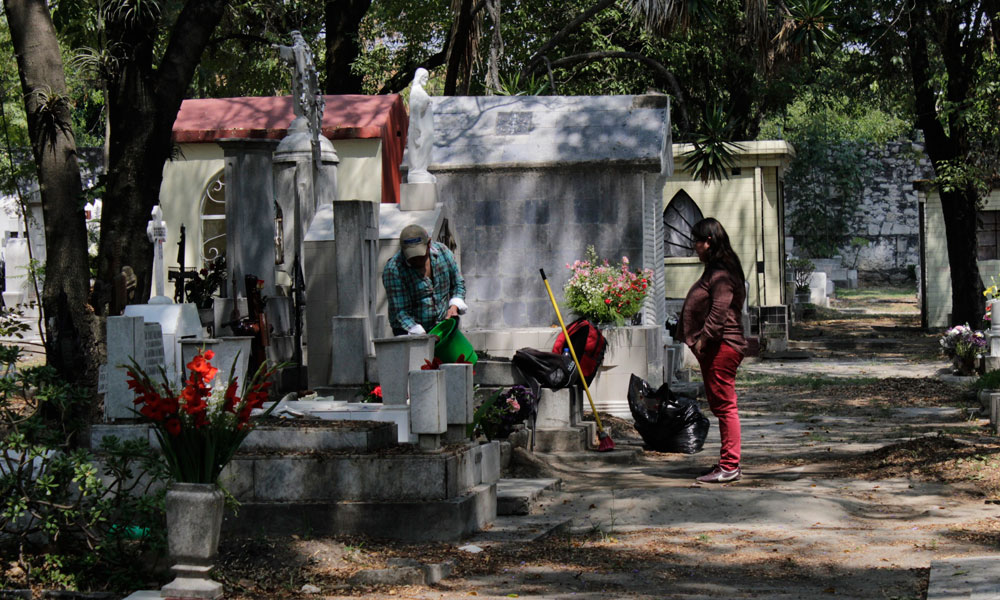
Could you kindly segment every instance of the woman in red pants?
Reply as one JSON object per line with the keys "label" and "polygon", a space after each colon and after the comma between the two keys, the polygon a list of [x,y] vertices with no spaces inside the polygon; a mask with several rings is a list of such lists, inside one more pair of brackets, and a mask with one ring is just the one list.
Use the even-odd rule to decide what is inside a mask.
{"label": "woman in red pants", "polygon": [[719,462],[697,480],[704,483],[723,483],[739,480],[742,475],[740,464],[740,426],[735,389],[735,375],[747,348],[742,326],[742,309],[745,299],[745,280],[739,258],[732,249],[727,233],[719,222],[712,218],[705,218],[691,227],[695,253],[705,265],[704,273],[688,292],[682,309],[680,338],[692,351],[700,365],[710,409],[718,419],[721,438],[721,453]]}

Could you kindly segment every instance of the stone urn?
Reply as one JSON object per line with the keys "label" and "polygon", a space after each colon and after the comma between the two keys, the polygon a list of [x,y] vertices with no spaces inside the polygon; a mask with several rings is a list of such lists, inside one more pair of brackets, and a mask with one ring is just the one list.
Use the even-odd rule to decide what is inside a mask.
{"label": "stone urn", "polygon": [[209,577],[217,556],[224,505],[224,495],[216,484],[174,483],[169,486],[166,496],[166,509],[168,549],[175,579],[161,589],[161,598],[190,598],[215,600],[223,597],[223,586]]}

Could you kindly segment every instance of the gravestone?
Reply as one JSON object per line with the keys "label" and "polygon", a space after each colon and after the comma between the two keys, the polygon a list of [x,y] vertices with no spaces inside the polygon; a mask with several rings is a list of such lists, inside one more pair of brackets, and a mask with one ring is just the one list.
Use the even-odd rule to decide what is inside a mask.
{"label": "gravestone", "polygon": [[181,340],[185,338],[193,339],[202,337],[202,326],[195,304],[164,304],[160,305],[144,304],[133,304],[125,307],[124,317],[142,317],[146,323],[155,323],[159,325],[162,332],[162,342],[164,357],[163,366],[172,381],[180,381],[183,365],[181,347]]}
{"label": "gravestone", "polygon": [[134,392],[128,388],[125,366],[133,359],[151,378],[158,379],[159,369],[165,366],[165,357],[163,339],[159,323],[146,323],[142,317],[132,316],[112,316],[107,318],[107,349],[108,361],[103,370],[104,408],[104,417],[106,421],[136,417],[134,411]]}
{"label": "gravestone", "polygon": [[3,295],[4,306],[11,307],[20,304],[27,304],[37,301],[37,296],[29,274],[29,264],[28,239],[21,237],[12,237],[6,241],[4,248],[5,284]]}
{"label": "gravestone", "polygon": [[230,336],[232,337],[197,339],[186,339],[181,341],[182,348],[181,353],[183,366],[191,361],[200,351],[210,350],[215,353],[211,362],[219,371],[212,385],[228,385],[227,379],[231,371],[238,380],[237,395],[242,396],[247,381],[253,374],[248,372],[248,363],[250,355],[252,337],[246,336]]}

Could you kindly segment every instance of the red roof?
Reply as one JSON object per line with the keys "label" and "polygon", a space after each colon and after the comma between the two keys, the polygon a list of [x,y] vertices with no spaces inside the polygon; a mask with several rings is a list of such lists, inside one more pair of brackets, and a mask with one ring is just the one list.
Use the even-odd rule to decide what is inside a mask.
{"label": "red roof", "polygon": [[[291,96],[274,97],[251,97],[184,100],[173,126],[173,139],[175,143],[206,143],[226,138],[269,139],[282,139],[294,116]],[[330,139],[370,139],[381,138],[383,146],[382,164],[383,178],[382,202],[398,203],[400,178],[399,170],[406,138],[408,119],[401,97],[395,94],[379,96],[351,95],[326,95],[322,129],[324,135]]]}

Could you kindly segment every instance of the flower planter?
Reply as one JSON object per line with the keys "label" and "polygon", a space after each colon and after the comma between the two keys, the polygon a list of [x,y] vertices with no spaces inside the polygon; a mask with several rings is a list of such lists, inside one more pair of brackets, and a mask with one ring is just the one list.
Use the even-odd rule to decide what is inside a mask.
{"label": "flower planter", "polygon": [[965,376],[974,376],[977,372],[978,360],[974,357],[959,357],[957,356],[953,358],[953,365],[957,374]]}
{"label": "flower planter", "polygon": [[213,600],[223,597],[223,586],[209,577],[217,555],[224,508],[224,495],[215,484],[174,483],[169,486],[166,496],[166,511],[168,548],[175,579],[161,589],[161,597],[208,599]]}

